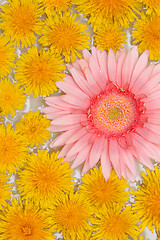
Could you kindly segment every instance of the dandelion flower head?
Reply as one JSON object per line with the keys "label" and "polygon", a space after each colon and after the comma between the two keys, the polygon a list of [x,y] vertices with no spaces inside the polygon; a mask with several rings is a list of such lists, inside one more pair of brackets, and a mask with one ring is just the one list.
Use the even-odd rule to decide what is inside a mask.
{"label": "dandelion flower head", "polygon": [[0,28],[4,31],[3,35],[9,38],[10,38],[11,42],[14,40],[18,47],[21,42],[21,48],[26,47],[36,43],[36,38],[35,33],[40,34],[42,29],[43,24],[41,20],[40,21],[40,17],[43,13],[43,9],[42,6],[39,1],[31,0],[9,0],[9,3],[7,3],[1,6],[2,12],[0,12]]}
{"label": "dandelion flower head", "polygon": [[43,150],[39,150],[37,155],[33,153],[28,157],[27,165],[24,170],[19,171],[20,178],[15,181],[18,185],[18,190],[23,197],[24,198],[33,199],[36,205],[39,205],[44,208],[50,207],[51,203],[55,201],[56,198],[62,194],[63,191],[67,193],[72,190],[73,186],[72,175],[73,170],[70,167],[69,163],[62,164],[62,159],[57,159],[57,153],[55,154],[54,152],[49,156],[48,152]]}
{"label": "dandelion flower head", "polygon": [[23,109],[23,108],[25,104],[25,97],[23,89],[19,87],[20,86],[16,83],[13,83],[12,81],[5,78],[0,80],[0,115],[4,116],[5,115],[11,114],[13,116],[14,113],[15,115],[16,109],[19,110]]}
{"label": "dandelion flower head", "polygon": [[123,48],[123,45],[126,39],[125,33],[123,31],[121,27],[116,24],[110,23],[109,23],[104,26],[102,24],[97,30],[95,35],[93,35],[95,44],[99,49],[110,51],[108,50],[111,48],[115,51],[120,50],[118,49]]}
{"label": "dandelion flower head", "polygon": [[59,157],[65,156],[66,161],[75,161],[73,167],[76,167],[82,163],[84,163],[82,174],[86,173],[90,169],[96,165],[100,159],[103,174],[106,180],[109,178],[112,165],[119,178],[123,177],[134,181],[137,174],[135,161],[134,157],[150,169],[154,169],[153,165],[150,158],[160,161],[160,153],[159,149],[160,137],[159,113],[160,107],[159,101],[160,91],[159,85],[160,69],[159,65],[152,64],[148,67],[148,51],[145,51],[140,57],[136,47],[133,47],[127,54],[124,50],[115,54],[111,48],[108,54],[104,51],[102,52],[93,47],[91,55],[86,49],[83,53],[84,59],[76,61],[76,64],[68,65],[71,76],[67,75],[64,80],[56,83],[59,88],[65,93],[61,96],[46,97],[46,102],[49,106],[43,110],[50,119],[52,119],[50,130],[53,132],[64,132],[51,143],[51,147],[64,146],[58,156]]}
{"label": "dandelion flower head", "polygon": [[147,49],[148,51],[149,49],[149,56],[150,60],[160,60],[160,16],[156,15],[151,15],[150,17],[146,16],[142,13],[141,15],[141,19],[137,20],[134,24],[134,28],[135,28],[132,32],[132,36],[134,39],[133,43],[136,44],[137,44],[139,52],[141,53]]}
{"label": "dandelion flower head", "polygon": [[105,25],[108,21],[112,21],[123,27],[127,28],[131,22],[133,22],[136,16],[134,12],[137,12],[137,10],[140,6],[140,5],[139,1],[135,0],[107,0],[109,1],[103,0],[98,1],[96,0],[74,0],[74,4],[78,5],[77,10],[84,14],[85,18],[89,16],[89,24],[90,22],[92,27],[93,25],[94,30],[103,23]]}
{"label": "dandelion flower head", "polygon": [[146,175],[143,171],[142,175],[143,179],[142,185],[139,186],[138,191],[134,191],[135,198],[134,209],[137,213],[142,222],[141,224],[142,228],[148,227],[153,233],[153,231],[156,226],[157,231],[160,231],[160,169],[157,167],[155,167],[155,171],[151,171],[148,169],[146,169]]}
{"label": "dandelion flower head", "polygon": [[72,14],[68,16],[68,14],[64,14],[61,16],[55,16],[53,17],[49,16],[46,20],[45,22],[47,26],[44,26],[43,35],[39,40],[40,44],[44,45],[42,46],[47,46],[51,45],[50,47],[53,52],[59,55],[62,54],[66,62],[75,61],[77,55],[80,59],[81,57],[81,53],[80,55],[79,50],[84,50],[85,48],[89,48],[89,42],[90,38],[87,31],[88,28],[86,24],[82,24],[77,21],[76,20],[76,14],[73,16]]}
{"label": "dandelion flower head", "polygon": [[85,239],[86,233],[87,231],[90,232],[91,227],[89,224],[89,222],[93,213],[91,208],[88,202],[86,201],[85,200],[81,194],[77,192],[74,195],[72,192],[68,195],[63,194],[55,203],[51,208],[50,214],[51,214],[53,226],[53,231],[62,231],[62,232],[64,239]]}
{"label": "dandelion flower head", "polygon": [[62,65],[63,61],[57,56],[49,51],[42,50],[38,51],[37,47],[33,47],[28,50],[28,51],[21,55],[20,59],[21,60],[17,61],[17,65],[15,77],[18,82],[25,87],[25,92],[29,94],[34,94],[35,97],[46,95],[49,95],[55,91],[57,91],[57,88],[55,84],[55,81],[61,80],[64,75],[61,71],[65,70],[65,65]]}
{"label": "dandelion flower head", "polygon": [[130,193],[126,191],[129,186],[128,182],[124,179],[119,179],[116,174],[112,169],[110,177],[107,182],[102,173],[101,167],[97,168],[94,167],[90,172],[91,173],[86,173],[82,178],[82,185],[80,185],[81,193],[83,193],[85,198],[91,204],[97,208],[103,207],[101,206],[106,203],[106,206],[110,206],[114,203],[118,203],[122,205],[123,206],[128,200],[129,194]]}
{"label": "dandelion flower head", "polygon": [[19,167],[23,166],[25,161],[26,161],[27,153],[25,152],[29,149],[26,146],[25,140],[22,135],[18,133],[18,131],[13,129],[11,125],[12,124],[7,124],[6,128],[2,125],[0,125],[0,172],[4,172],[5,173],[6,171],[12,174],[16,172],[16,169],[19,169]]}
{"label": "dandelion flower head", "polygon": [[108,240],[113,240],[118,239],[120,240],[129,239],[128,236],[132,238],[136,239],[139,234],[137,225],[137,221],[139,220],[132,210],[130,205],[126,207],[122,210],[120,206],[116,203],[112,208],[108,208],[104,205],[101,210],[96,214],[96,218],[94,218],[92,222],[95,226],[95,232],[92,237],[93,240],[101,240],[99,239]]}
{"label": "dandelion flower head", "polygon": [[4,240],[8,239],[17,240],[15,239],[22,240],[49,240],[54,239],[56,238],[52,235],[51,226],[51,220],[47,211],[45,211],[36,207],[33,202],[26,200],[24,203],[19,197],[18,202],[14,197],[12,201],[11,200],[11,205],[7,204],[6,205],[6,206],[2,211],[0,215],[1,221],[0,220],[0,225],[1,239]]}
{"label": "dandelion flower head", "polygon": [[18,130],[20,134],[22,134],[25,138],[26,145],[30,145],[30,147],[39,146],[39,144],[43,144],[45,141],[49,139],[50,135],[50,131],[46,129],[48,128],[50,124],[50,120],[46,119],[41,113],[40,115],[40,111],[29,111],[28,113],[24,114],[24,115],[16,125],[16,129]]}

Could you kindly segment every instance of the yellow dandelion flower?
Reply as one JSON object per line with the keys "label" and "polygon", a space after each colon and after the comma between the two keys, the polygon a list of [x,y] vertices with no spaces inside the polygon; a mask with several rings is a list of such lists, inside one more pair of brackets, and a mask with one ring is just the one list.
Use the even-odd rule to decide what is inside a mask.
{"label": "yellow dandelion flower", "polygon": [[63,192],[67,192],[71,191],[73,187],[73,183],[71,180],[73,179],[72,174],[73,170],[70,167],[69,163],[67,162],[62,163],[63,158],[57,159],[58,152],[55,155],[54,151],[50,156],[45,150],[40,150],[37,155],[33,153],[28,157],[27,165],[24,170],[19,171],[20,179],[17,179],[16,182],[18,185],[18,192],[26,198],[33,199],[36,205],[39,205],[44,208],[50,207],[52,201],[54,201]]}
{"label": "yellow dandelion flower", "polygon": [[25,104],[25,96],[22,88],[19,88],[19,86],[17,83],[13,83],[9,80],[5,79],[1,79],[3,80],[0,80],[0,115],[4,116],[5,115],[10,114],[13,116],[14,113],[15,115],[15,109],[19,109],[17,110],[23,109],[23,108]]}
{"label": "yellow dandelion flower", "polygon": [[149,50],[149,56],[150,60],[160,60],[160,17],[156,15],[152,15],[151,17],[146,16],[143,14],[141,14],[141,19],[134,23],[135,30],[133,30],[132,35],[134,39],[133,44],[136,44],[138,47],[139,52],[141,53],[146,50]]}
{"label": "yellow dandelion flower", "polygon": [[91,223],[93,223],[95,232],[92,237],[93,240],[102,240],[100,239],[107,240],[116,240],[114,239],[123,240],[127,240],[129,235],[132,238],[138,239],[136,238],[139,234],[137,224],[138,220],[136,215],[132,210],[130,205],[127,206],[122,212],[121,207],[121,206],[117,204],[116,204],[111,208],[107,208],[104,204],[101,210],[96,214],[96,218],[93,219]]}
{"label": "yellow dandelion flower", "polygon": [[5,36],[10,37],[11,41],[15,41],[15,44],[19,45],[21,43],[22,48],[24,47],[31,46],[31,44],[35,44],[36,42],[36,37],[34,33],[41,34],[42,26],[43,24],[39,17],[43,14],[43,10],[42,6],[38,1],[32,0],[9,0],[9,4],[5,4],[1,6],[2,12],[0,12],[0,28],[4,31],[3,34]]}
{"label": "yellow dandelion flower", "polygon": [[39,39],[40,45],[41,43],[44,47],[45,46],[51,45],[51,50],[57,54],[60,55],[61,53],[64,57],[66,62],[70,62],[70,60],[75,61],[77,55],[80,59],[81,57],[81,53],[80,55],[79,50],[84,50],[85,48],[89,48],[89,41],[90,37],[88,36],[88,32],[86,32],[87,28],[88,28],[86,24],[82,24],[75,20],[76,19],[76,15],[72,15],[68,16],[69,15],[65,14],[62,16],[48,17],[45,22],[47,26],[45,26],[43,32],[43,36]]}
{"label": "yellow dandelion flower", "polygon": [[3,205],[4,205],[5,201],[5,200],[9,200],[10,198],[11,192],[10,192],[12,187],[11,184],[7,183],[8,180],[9,182],[9,176],[8,176],[4,173],[5,174],[1,173],[0,174],[0,206]]}
{"label": "yellow dandelion flower", "polygon": [[114,171],[112,169],[110,177],[108,181],[106,181],[102,173],[101,167],[97,168],[94,167],[90,172],[91,173],[86,173],[82,178],[82,185],[80,185],[80,188],[83,195],[84,193],[84,198],[97,208],[101,208],[104,203],[108,206],[109,206],[114,203],[118,203],[122,205],[124,205],[127,200],[128,202],[129,192],[126,191],[129,186],[128,182],[124,179],[119,179]]}
{"label": "yellow dandelion flower", "polygon": [[160,16],[160,1],[158,0],[141,0],[145,6],[147,10],[146,13],[147,14],[151,15],[151,14],[155,13]]}
{"label": "yellow dandelion flower", "polygon": [[86,232],[88,231],[90,232],[91,227],[88,222],[90,221],[92,213],[92,209],[91,209],[89,204],[80,193],[76,192],[75,194],[71,193],[70,194],[70,195],[63,194],[56,202],[51,208],[51,214],[53,226],[53,231],[62,231],[63,238],[67,240],[70,239],[85,239]]}
{"label": "yellow dandelion flower", "polygon": [[136,16],[135,13],[139,7],[140,5],[139,0],[99,0],[101,1],[93,0],[74,0],[73,3],[77,5],[77,10],[83,13],[84,16],[87,17],[89,16],[89,22],[94,29],[94,30],[98,29],[96,28],[102,24],[106,25],[105,24],[109,21],[112,21],[125,28],[127,28],[131,22],[133,22]]}
{"label": "yellow dandelion flower", "polygon": [[125,32],[123,31],[121,27],[116,24],[110,23],[108,23],[108,24],[104,26],[102,24],[101,27],[97,29],[96,34],[97,35],[93,35],[95,43],[96,46],[100,49],[109,51],[110,48],[112,48],[115,52],[121,48],[125,47],[123,45],[126,40]]}
{"label": "yellow dandelion flower", "polygon": [[64,13],[68,11],[68,10],[71,6],[71,4],[72,0],[42,0],[43,4],[45,7],[45,13],[48,15],[57,14],[55,13],[61,14],[63,11]]}
{"label": "yellow dandelion flower", "polygon": [[16,172],[16,167],[17,169],[22,166],[23,166],[24,162],[26,159],[26,151],[28,150],[25,143],[25,140],[21,134],[19,134],[17,130],[13,131],[15,130],[11,127],[11,124],[7,124],[6,130],[5,127],[2,125],[0,125],[0,172],[4,172],[6,171],[12,174]]}
{"label": "yellow dandelion flower", "polygon": [[12,205],[6,204],[6,206],[0,214],[0,220],[1,218],[0,225],[1,239],[4,240],[8,239],[13,240],[48,240],[55,239],[55,238],[52,234],[50,226],[52,225],[51,220],[47,212],[43,210],[36,207],[33,202],[28,201],[24,202],[22,202],[20,198],[19,200],[19,204],[15,198],[11,201]]}
{"label": "yellow dandelion flower", "polygon": [[27,144],[30,145],[32,147],[37,146],[38,148],[39,144],[43,144],[45,141],[49,139],[50,135],[50,131],[46,129],[50,126],[50,120],[49,120],[41,114],[40,115],[40,111],[35,111],[33,112],[31,111],[23,115],[20,120],[16,125],[16,129],[25,137],[26,146]]}
{"label": "yellow dandelion flower", "polygon": [[25,87],[25,92],[29,94],[34,94],[35,97],[46,95],[49,95],[55,91],[57,91],[57,88],[55,84],[55,81],[61,80],[61,78],[65,76],[61,72],[66,69],[65,65],[62,65],[63,61],[58,57],[54,54],[49,51],[45,52],[45,50],[38,51],[37,47],[32,47],[26,53],[22,54],[19,61],[17,61],[17,65],[15,77],[18,82]]}
{"label": "yellow dandelion flower", "polygon": [[155,166],[155,171],[151,171],[147,169],[147,173],[146,175],[143,171],[142,175],[143,179],[142,185],[140,185],[138,191],[134,191],[135,199],[134,208],[142,222],[141,224],[143,229],[147,226],[153,232],[155,226],[159,232],[160,228],[160,169],[156,167]]}
{"label": "yellow dandelion flower", "polygon": [[15,53],[15,49],[13,45],[13,43],[9,42],[9,40],[8,39],[4,37],[0,37],[0,77],[2,77],[6,76],[11,72],[11,68],[14,67],[14,62],[17,54]]}

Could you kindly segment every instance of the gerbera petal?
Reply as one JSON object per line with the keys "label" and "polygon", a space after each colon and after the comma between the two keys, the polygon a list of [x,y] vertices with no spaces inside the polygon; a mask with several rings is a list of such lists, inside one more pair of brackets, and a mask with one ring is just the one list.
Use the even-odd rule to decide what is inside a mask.
{"label": "gerbera petal", "polygon": [[146,67],[148,63],[148,61],[149,53],[147,49],[145,52],[141,54],[141,55],[137,61],[137,62],[133,71],[130,83],[129,89],[131,90],[137,79],[142,72]]}
{"label": "gerbera petal", "polygon": [[156,144],[160,144],[160,136],[157,135],[146,127],[145,128],[141,128],[139,126],[136,130],[136,132],[148,141]]}
{"label": "gerbera petal", "polygon": [[154,77],[149,79],[148,82],[147,82],[143,85],[143,89],[142,87],[139,91],[140,94],[144,94],[148,95],[154,91],[152,90],[156,87],[157,87],[158,82],[159,84],[160,74],[159,74]]}
{"label": "gerbera petal", "polygon": [[72,68],[69,70],[78,86],[82,89],[81,90],[85,92],[88,96],[93,97],[93,95],[88,86],[87,87],[87,83],[86,81],[82,75],[82,73],[78,70],[74,68]]}
{"label": "gerbera petal", "polygon": [[80,98],[89,99],[88,95],[87,95],[76,86],[76,83],[74,86],[72,82],[69,83],[65,81],[65,79],[64,77],[64,81],[60,81],[56,82],[57,87],[61,89],[62,91],[66,93],[76,95],[74,96],[79,96]]}
{"label": "gerbera petal", "polygon": [[86,49],[82,51],[84,59],[88,62],[89,62],[89,57],[91,56],[90,52]]}
{"label": "gerbera petal", "polygon": [[92,168],[96,165],[100,158],[103,148],[105,140],[104,137],[100,137],[100,139],[97,138],[93,144],[93,146],[92,146],[89,158],[89,162],[90,168]]}
{"label": "gerbera petal", "polygon": [[63,95],[62,98],[63,101],[68,103],[72,105],[74,105],[82,109],[86,109],[88,108],[90,104],[90,100],[88,99],[84,99],[80,98],[77,96],[75,96],[67,94],[68,95]]}
{"label": "gerbera petal", "polygon": [[89,61],[89,66],[93,75],[95,78],[97,82],[102,89],[103,90],[105,89],[106,83],[107,82],[103,81],[103,79],[101,75],[101,69],[100,71],[98,60],[97,61],[96,57],[92,56],[90,56]]}
{"label": "gerbera petal", "polygon": [[86,173],[90,170],[89,159],[87,159],[84,164],[83,168],[82,169],[82,175]]}
{"label": "gerbera petal", "polygon": [[156,160],[157,162],[157,160],[160,161],[159,158],[159,153],[156,151],[155,150],[154,145],[151,143],[147,141],[143,138],[137,134],[135,133],[133,133],[134,138],[133,136],[133,138],[134,144],[140,146],[138,147],[142,147],[147,156],[152,157],[150,158],[155,158]]}
{"label": "gerbera petal", "polygon": [[160,63],[156,64],[154,69],[153,70],[151,77],[153,78],[155,76],[160,73],[160,64],[158,64]]}
{"label": "gerbera petal", "polygon": [[127,167],[126,166],[126,170],[127,178],[132,182],[136,181],[135,180],[135,176],[131,170]]}
{"label": "gerbera petal", "polygon": [[131,151],[134,157],[141,163],[147,167],[151,170],[154,170],[154,168],[153,164],[149,158],[142,149],[138,150],[140,149],[136,149],[136,147],[135,147],[131,149]]}
{"label": "gerbera petal", "polygon": [[92,136],[92,134],[88,133],[86,134],[79,139],[70,150],[67,154],[67,156],[71,156],[79,152],[87,145],[89,141]]}
{"label": "gerbera petal", "polygon": [[110,81],[112,81],[114,83],[116,81],[116,77],[117,65],[115,55],[113,50],[111,49],[110,48],[108,55],[108,63],[107,61],[108,67],[108,72]]}
{"label": "gerbera petal", "polygon": [[64,102],[60,96],[58,97],[59,96],[54,96],[52,97],[47,97],[46,99],[46,103],[49,105],[51,105],[55,107],[56,108],[61,109],[59,110],[64,110],[74,108],[75,108],[77,107],[70,104]]}
{"label": "gerbera petal", "polygon": [[151,75],[154,68],[154,65],[153,64],[149,66],[145,69],[144,70],[137,79],[134,84],[132,88],[132,92],[135,94],[139,93],[139,91],[146,83],[150,78]]}
{"label": "gerbera petal", "polygon": [[92,144],[88,145],[83,149],[79,152],[73,163],[71,167],[74,168],[78,167],[79,165],[85,161],[86,161],[87,157],[88,158],[90,150],[92,145],[90,145]]}
{"label": "gerbera petal", "polygon": [[52,132],[61,132],[69,130],[72,130],[73,128],[77,128],[77,129],[81,127],[81,124],[77,124],[73,125],[65,125],[67,126],[62,125],[56,126],[57,125],[52,125],[47,129],[50,130]]}
{"label": "gerbera petal", "polygon": [[66,157],[64,158],[62,163],[64,163],[66,161],[71,162],[76,159],[77,155],[76,153],[75,155],[74,155],[70,157]]}
{"label": "gerbera petal", "polygon": [[75,124],[86,121],[87,119],[86,114],[71,114],[69,115],[60,117],[52,121],[51,124],[60,125],[66,125]]}
{"label": "gerbera petal", "polygon": [[79,139],[84,135],[88,132],[87,131],[85,127],[81,128],[77,129],[79,130],[76,129],[76,133],[75,131],[73,135],[71,135],[71,138],[70,136],[66,142],[66,144],[69,144],[75,142]]}
{"label": "gerbera petal", "polygon": [[104,148],[101,155],[101,165],[103,176],[104,176],[106,181],[109,179],[111,171],[111,163],[109,158],[108,147],[108,139],[104,144]]}
{"label": "gerbera petal", "polygon": [[145,125],[148,129],[152,131],[156,134],[160,135],[160,126],[158,125],[154,125],[150,123],[147,122]]}
{"label": "gerbera petal", "polygon": [[131,154],[129,150],[125,150],[121,148],[119,148],[120,152],[121,152],[120,154],[122,157],[126,165],[130,171],[133,175],[134,176],[138,175],[137,174],[136,166],[135,161],[132,154]]}
{"label": "gerbera petal", "polygon": [[120,55],[117,65],[116,79],[116,83],[120,88],[122,85],[122,69],[126,55],[126,53],[124,52]]}
{"label": "gerbera petal", "polygon": [[100,87],[97,83],[89,68],[86,68],[84,71],[84,73],[89,84],[93,93],[97,95],[98,94],[101,92],[101,88]]}
{"label": "gerbera petal", "polygon": [[84,73],[85,68],[88,68],[89,65],[88,62],[87,62],[83,59],[77,60],[78,64],[79,63],[80,68]]}
{"label": "gerbera petal", "polygon": [[113,167],[119,178],[121,178],[121,175],[119,167],[119,153],[118,144],[116,139],[110,139],[109,142],[109,157]]}
{"label": "gerbera petal", "polygon": [[138,53],[137,48],[135,45],[129,52],[126,57],[124,61],[123,67],[122,70],[123,86],[127,85],[127,83],[129,84],[131,79],[132,73],[134,69],[136,63],[138,59],[138,55],[139,57]]}
{"label": "gerbera petal", "polygon": [[64,145],[71,136],[73,136],[73,134],[78,130],[76,129],[72,129],[74,130],[70,130],[65,132],[60,135],[55,139],[54,139],[50,145],[51,148],[52,146],[52,148]]}
{"label": "gerbera petal", "polygon": [[[145,105],[148,110],[153,109],[151,110],[155,110],[158,109],[156,110],[160,109],[160,104],[159,100],[158,102],[156,98],[154,101],[154,98],[153,100],[145,103]],[[159,123],[160,123],[160,122],[159,121]]]}
{"label": "gerbera petal", "polygon": [[107,83],[108,79],[108,75],[107,64],[108,57],[106,52],[104,51],[102,52],[98,51],[97,55],[100,68],[101,72],[102,75],[105,82]]}
{"label": "gerbera petal", "polygon": [[72,144],[66,144],[59,153],[58,156],[58,158],[65,157],[70,150],[74,145],[74,143],[70,143]]}

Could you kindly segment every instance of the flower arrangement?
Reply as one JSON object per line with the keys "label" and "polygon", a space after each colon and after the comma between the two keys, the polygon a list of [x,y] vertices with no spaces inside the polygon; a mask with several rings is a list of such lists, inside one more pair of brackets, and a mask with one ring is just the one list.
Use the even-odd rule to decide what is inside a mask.
{"label": "flower arrangement", "polygon": [[160,4],[159,0],[16,0],[0,1],[0,137],[0,240],[49,240],[53,239],[62,240],[121,240],[128,239],[141,240],[145,239],[155,240],[160,238],[160,170],[159,166],[160,158],[160,63]]}

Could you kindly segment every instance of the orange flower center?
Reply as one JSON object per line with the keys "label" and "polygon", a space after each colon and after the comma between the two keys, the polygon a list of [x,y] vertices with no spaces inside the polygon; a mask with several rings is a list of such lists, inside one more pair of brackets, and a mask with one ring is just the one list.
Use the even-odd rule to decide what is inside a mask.
{"label": "orange flower center", "polygon": [[32,9],[27,5],[20,5],[16,7],[14,12],[13,10],[11,13],[10,19],[10,23],[11,27],[17,31],[18,32],[24,35],[29,33],[33,31],[36,21],[36,19],[35,14],[33,9]]}
{"label": "orange flower center", "polygon": [[133,131],[140,121],[140,115],[145,109],[142,101],[137,101],[134,95],[128,91],[125,91],[117,88],[115,85],[111,84],[105,92],[101,93],[93,99],[92,99],[90,107],[88,111],[88,121],[90,125],[99,134],[104,134],[108,137],[114,137],[128,132]]}
{"label": "orange flower center", "polygon": [[32,234],[32,230],[30,226],[23,226],[21,229],[24,236],[31,236]]}

